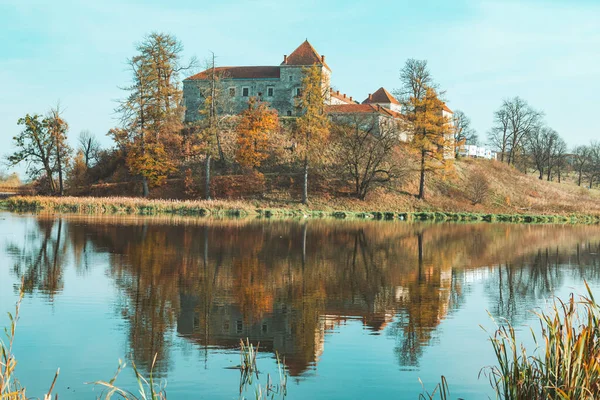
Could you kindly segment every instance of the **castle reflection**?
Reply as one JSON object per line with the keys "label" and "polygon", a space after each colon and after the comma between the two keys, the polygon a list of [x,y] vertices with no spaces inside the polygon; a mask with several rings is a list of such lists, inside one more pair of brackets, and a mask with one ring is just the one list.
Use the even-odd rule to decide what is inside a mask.
{"label": "castle reflection", "polygon": [[241,338],[260,343],[260,350],[283,355],[291,375],[298,376],[317,364],[324,351],[325,337],[350,319],[362,321],[365,330],[372,334],[384,334],[394,339],[398,365],[404,368],[417,367],[423,350],[434,340],[439,324],[459,307],[474,275],[484,273],[490,312],[517,322],[543,298],[549,297],[567,273],[591,280],[599,280],[600,228],[585,226],[542,226],[469,224],[448,224],[438,225],[374,222],[326,221],[283,222],[172,219],[55,217],[40,216],[22,245],[10,244],[8,250],[14,257],[13,273],[24,279],[27,292],[39,291],[53,297],[62,290],[62,259],[72,256],[82,273],[90,267],[89,254],[108,254],[109,272],[120,292],[118,310],[128,327],[128,341],[132,356],[138,366],[148,369],[158,353],[157,373],[168,371],[172,331],[201,348],[236,348]]}

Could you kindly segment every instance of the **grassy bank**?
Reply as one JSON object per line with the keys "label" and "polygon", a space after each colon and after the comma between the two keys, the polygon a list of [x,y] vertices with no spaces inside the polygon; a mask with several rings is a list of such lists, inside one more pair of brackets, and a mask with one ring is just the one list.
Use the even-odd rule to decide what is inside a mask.
{"label": "grassy bank", "polygon": [[224,201],[220,200],[202,201],[152,200],[137,198],[114,197],[110,198],[80,197],[62,197],[16,196],[4,200],[0,203],[4,209],[19,212],[42,212],[75,213],[97,215],[107,214],[138,215],[168,215],[209,217],[299,218],[373,219],[378,220],[423,221],[444,222],[448,221],[461,222],[499,222],[522,223],[600,223],[600,215],[590,215],[574,213],[553,215],[520,213],[507,214],[464,212],[420,211],[387,211],[383,210],[365,211],[331,210],[316,210],[305,207],[273,208],[258,201]]}

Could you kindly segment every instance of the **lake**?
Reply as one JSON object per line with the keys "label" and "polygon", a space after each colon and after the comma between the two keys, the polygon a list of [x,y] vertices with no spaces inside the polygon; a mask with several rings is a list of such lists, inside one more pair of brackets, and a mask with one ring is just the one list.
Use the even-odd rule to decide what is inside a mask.
{"label": "lake", "polygon": [[[481,368],[496,363],[487,334],[494,331],[494,322],[511,321],[525,338],[535,320],[532,310],[546,309],[555,295],[566,297],[572,292],[585,293],[584,279],[596,293],[600,290],[600,227],[579,225],[442,224],[371,221],[318,220],[298,221],[256,220],[217,220],[169,217],[23,215],[0,212],[0,326],[8,326],[7,312],[13,311],[22,281],[25,291],[14,349],[19,362],[16,373],[30,396],[42,397],[59,366],[61,372],[55,389],[61,399],[93,399],[103,391],[85,382],[112,379],[120,359],[129,364],[115,382],[124,388],[136,390],[131,361],[146,375],[155,360],[154,377],[167,387],[168,399],[236,399],[240,397],[239,340],[247,338],[259,348],[260,383],[266,383],[266,374],[277,375],[276,353],[283,359],[288,372],[287,399],[417,399],[423,384],[430,392],[443,374],[450,384],[451,398],[480,399],[492,394],[486,376],[478,377]],[[246,398],[254,398],[255,381],[243,389]]]}

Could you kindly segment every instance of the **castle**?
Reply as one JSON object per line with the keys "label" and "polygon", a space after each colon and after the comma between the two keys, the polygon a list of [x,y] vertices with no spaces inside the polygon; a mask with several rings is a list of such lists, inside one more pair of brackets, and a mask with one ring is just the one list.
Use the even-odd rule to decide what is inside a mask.
{"label": "castle", "polygon": [[[185,117],[186,122],[192,122],[202,118],[200,111],[204,106],[204,100],[217,79],[221,96],[227,100],[220,107],[226,109],[226,113],[237,114],[246,109],[250,98],[257,97],[267,102],[283,117],[296,117],[300,112],[296,106],[296,97],[300,95],[303,74],[302,69],[308,66],[316,65],[321,68],[323,89],[325,94],[326,112],[332,116],[340,116],[357,115],[372,116],[378,127],[384,122],[389,123],[401,119],[401,106],[397,99],[382,87],[372,93],[363,101],[359,103],[351,96],[335,91],[331,88],[331,72],[324,55],[320,55],[308,41],[305,41],[289,55],[284,55],[282,64],[275,66],[239,66],[210,68],[183,80],[183,89],[186,112]],[[451,116],[451,111],[446,107],[443,114]],[[401,139],[407,141],[406,134]]]}

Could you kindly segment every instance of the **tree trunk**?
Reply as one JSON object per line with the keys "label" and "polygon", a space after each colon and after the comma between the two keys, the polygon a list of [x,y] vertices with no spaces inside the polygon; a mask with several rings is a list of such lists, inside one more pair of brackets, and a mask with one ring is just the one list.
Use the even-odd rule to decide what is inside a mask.
{"label": "tree trunk", "polygon": [[420,172],[419,193],[418,198],[420,199],[424,199],[424,190],[425,170],[425,157],[426,153],[423,149],[421,152],[421,161]]}
{"label": "tree trunk", "polygon": [[581,186],[582,174],[582,170],[579,170],[578,173],[578,186]]}
{"label": "tree trunk", "polygon": [[142,178],[143,192],[143,197],[147,198],[149,195],[149,190],[147,177],[143,176]]}
{"label": "tree trunk", "polygon": [[306,155],[304,160],[303,175],[303,187],[302,200],[302,204],[307,204],[308,196],[308,158]]}
{"label": "tree trunk", "polygon": [[211,155],[207,155],[206,157],[205,166],[205,199],[207,200],[211,200],[210,191],[210,179],[211,179],[210,175],[210,171]]}
{"label": "tree trunk", "polygon": [[539,172],[539,180],[543,180],[543,169],[540,169]]}

